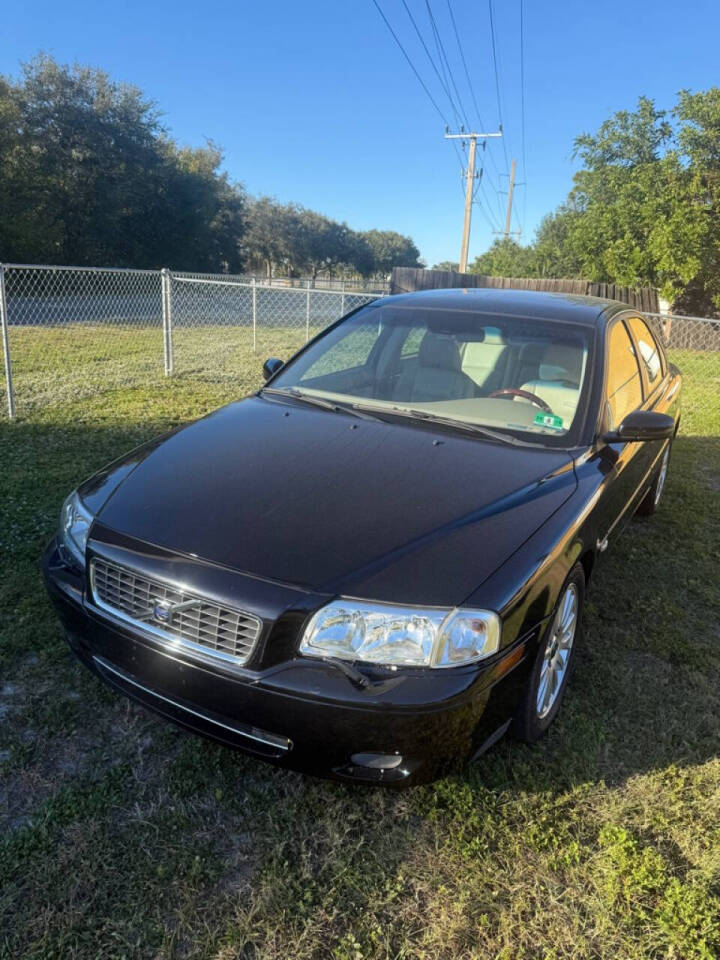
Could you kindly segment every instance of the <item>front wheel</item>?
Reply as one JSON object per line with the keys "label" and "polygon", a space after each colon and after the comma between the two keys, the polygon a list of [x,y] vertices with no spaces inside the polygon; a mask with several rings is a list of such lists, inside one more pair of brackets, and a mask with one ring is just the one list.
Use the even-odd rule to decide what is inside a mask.
{"label": "front wheel", "polygon": [[655,513],[659,505],[664,490],[667,474],[670,452],[670,445],[669,442],[662,456],[660,467],[653,483],[650,489],[637,508],[636,514],[642,516],[649,516]]}
{"label": "front wheel", "polygon": [[522,701],[514,719],[514,733],[520,739],[530,742],[537,740],[546,732],[558,713],[563,699],[580,629],[585,590],[585,579],[583,567],[578,563],[571,571],[560,593],[550,625],[541,641],[535,663]]}

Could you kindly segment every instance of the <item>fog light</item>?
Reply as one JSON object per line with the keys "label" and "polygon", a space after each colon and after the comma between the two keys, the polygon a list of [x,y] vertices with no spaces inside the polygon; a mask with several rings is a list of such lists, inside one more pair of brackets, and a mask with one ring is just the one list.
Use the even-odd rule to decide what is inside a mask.
{"label": "fog light", "polygon": [[351,762],[355,765],[373,769],[378,769],[382,770],[389,769],[393,769],[399,766],[403,760],[402,756],[398,754],[387,755],[367,752],[369,753],[357,753],[351,756]]}

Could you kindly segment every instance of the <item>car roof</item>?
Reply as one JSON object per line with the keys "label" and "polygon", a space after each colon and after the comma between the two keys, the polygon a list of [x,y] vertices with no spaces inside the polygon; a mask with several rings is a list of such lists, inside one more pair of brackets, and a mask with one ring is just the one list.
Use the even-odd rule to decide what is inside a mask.
{"label": "car roof", "polygon": [[[629,305],[615,300],[570,293],[560,293],[541,291],[487,288],[451,288],[436,289],[396,295],[391,298],[392,305],[423,306],[436,309],[469,309],[484,313],[516,316],[535,319],[559,320],[594,326],[605,322],[619,312],[633,310]],[[377,303],[388,304],[388,300],[382,299]]]}

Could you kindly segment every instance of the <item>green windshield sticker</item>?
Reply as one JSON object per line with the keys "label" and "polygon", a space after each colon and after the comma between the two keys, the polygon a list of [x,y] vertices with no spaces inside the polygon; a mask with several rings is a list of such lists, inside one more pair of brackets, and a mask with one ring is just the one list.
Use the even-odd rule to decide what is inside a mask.
{"label": "green windshield sticker", "polygon": [[563,419],[556,414],[540,412],[535,415],[534,420],[535,425],[552,429],[561,430],[563,429]]}

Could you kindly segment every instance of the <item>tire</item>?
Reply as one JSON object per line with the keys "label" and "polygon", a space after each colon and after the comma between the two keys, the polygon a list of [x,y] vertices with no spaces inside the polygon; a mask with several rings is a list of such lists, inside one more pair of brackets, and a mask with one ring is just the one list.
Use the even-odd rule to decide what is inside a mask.
{"label": "tire", "polygon": [[662,456],[660,466],[650,489],[637,508],[636,515],[643,516],[649,516],[655,513],[659,506],[665,485],[670,454],[671,445],[668,443]]}
{"label": "tire", "polygon": [[[549,624],[541,639],[536,658],[524,695],[514,718],[513,733],[517,738],[526,742],[534,742],[544,735],[554,720],[561,706],[581,632],[581,624],[585,592],[585,577],[582,565],[578,562],[572,569],[561,590]],[[568,654],[562,658],[563,650]]]}

